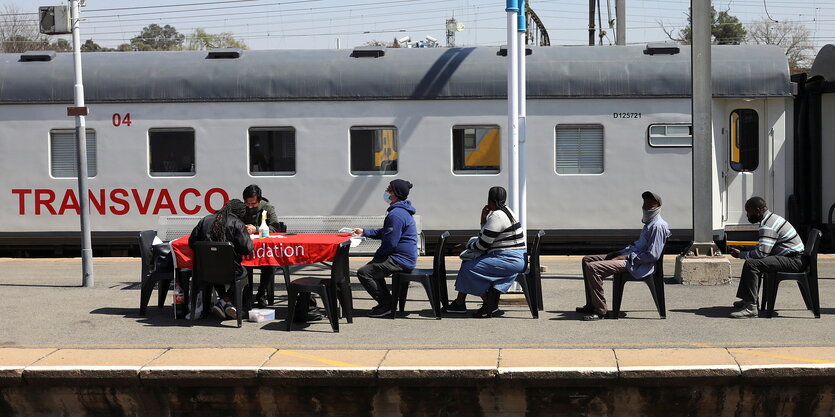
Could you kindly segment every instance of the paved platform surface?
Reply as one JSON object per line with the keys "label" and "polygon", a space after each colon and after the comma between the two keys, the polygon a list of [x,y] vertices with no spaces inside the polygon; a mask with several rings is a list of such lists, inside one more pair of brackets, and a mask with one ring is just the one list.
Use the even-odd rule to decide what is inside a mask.
{"label": "paved platform surface", "polygon": [[[365,317],[373,303],[354,278],[355,323],[341,323],[341,333],[332,333],[327,321],[314,322],[285,331],[286,300],[282,288],[277,291],[276,321],[257,323],[246,322],[239,330],[233,320],[204,319],[194,323],[174,319],[170,295],[163,310],[151,305],[145,318],[138,315],[140,266],[138,258],[99,258],[95,260],[95,288],[82,288],[80,259],[0,259],[0,346],[36,348],[167,348],[264,347],[284,349],[440,349],[581,348],[588,349],[713,347],[718,348],[803,347],[835,347],[835,257],[826,254],[819,259],[822,318],[816,319],[805,309],[797,286],[790,282],[782,283],[777,300],[777,317],[770,319],[763,318],[736,320],[727,318],[736,289],[737,277],[727,286],[702,287],[671,284],[666,286],[668,319],[660,320],[645,285],[633,282],[626,285],[623,303],[627,318],[583,323],[573,307],[584,303],[579,256],[546,256],[541,259],[548,270],[543,274],[544,310],[538,320],[532,319],[525,305],[502,306],[503,315],[489,319],[475,319],[453,314],[435,321],[421,286],[411,286],[405,314],[394,320]],[[294,272],[294,276],[327,274],[323,267],[313,266]],[[460,260],[448,258],[450,293]],[[355,270],[369,259],[351,257],[350,266]],[[671,255],[665,265],[668,279],[675,267]],[[738,276],[742,263],[732,259],[732,274]],[[470,296],[467,308],[476,309],[481,303]],[[420,266],[431,266],[431,257],[421,257]],[[607,297],[611,298],[611,283],[606,285]]]}

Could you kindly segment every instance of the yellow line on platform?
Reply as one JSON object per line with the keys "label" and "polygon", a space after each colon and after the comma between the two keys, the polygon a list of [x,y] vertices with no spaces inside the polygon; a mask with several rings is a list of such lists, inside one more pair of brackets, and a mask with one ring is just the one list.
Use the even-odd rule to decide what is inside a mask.
{"label": "yellow line on platform", "polygon": [[330,365],[344,367],[361,367],[360,365],[352,364],[340,361],[334,360],[329,359],[317,356],[305,354],[297,352],[290,350],[285,350],[279,349],[278,354],[281,354],[304,359],[308,359],[314,361]]}
{"label": "yellow line on platform", "polygon": [[728,349],[729,352],[734,352],[744,354],[748,354],[756,356],[772,358],[798,361],[802,362],[815,363],[829,364],[834,362],[826,360],[822,360],[807,358],[784,355],[766,353],[762,352],[753,351],[738,349]]}

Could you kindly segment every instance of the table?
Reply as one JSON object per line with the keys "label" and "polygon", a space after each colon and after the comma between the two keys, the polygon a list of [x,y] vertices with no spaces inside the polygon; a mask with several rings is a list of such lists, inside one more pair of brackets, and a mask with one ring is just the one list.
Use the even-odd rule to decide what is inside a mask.
{"label": "table", "polygon": [[[297,265],[302,264],[311,264],[333,260],[339,244],[350,239],[351,234],[308,234],[274,233],[266,238],[253,238],[253,252],[243,257],[241,264],[247,267]],[[170,242],[175,255],[176,268],[193,268],[193,251],[188,245],[188,234]]]}

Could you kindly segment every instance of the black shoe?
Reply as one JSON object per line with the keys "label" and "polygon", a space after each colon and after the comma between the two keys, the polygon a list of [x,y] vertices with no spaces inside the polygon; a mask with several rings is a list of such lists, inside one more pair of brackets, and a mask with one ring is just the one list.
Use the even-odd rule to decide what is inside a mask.
{"label": "black shoe", "polygon": [[497,308],[493,309],[493,310],[489,315],[487,311],[487,310],[483,304],[477,311],[472,314],[473,319],[474,318],[489,318],[494,314],[498,312],[500,310]]}
{"label": "black shoe", "polygon": [[604,315],[593,313],[583,317],[582,321],[598,321],[604,319]]}
{"label": "black shoe", "polygon": [[324,316],[318,308],[314,308],[314,309],[309,310],[306,315],[306,320],[309,321],[317,321],[321,320],[325,317]]}
{"label": "black shoe", "polygon": [[447,313],[466,314],[467,312],[466,305],[457,303],[455,301],[451,301],[450,303],[442,308],[442,311]]}
{"label": "black shoe", "polygon": [[269,305],[267,301],[267,299],[265,295],[258,295],[256,299],[256,304],[258,308],[265,308]]}
{"label": "black shoe", "polygon": [[585,306],[577,307],[576,306],[575,311],[579,313],[584,313],[589,314],[594,313],[594,311],[593,307],[588,305],[583,305]]}
{"label": "black shoe", "polygon": [[368,317],[378,318],[390,316],[391,312],[391,307],[387,305],[378,305],[372,308],[368,314]]}

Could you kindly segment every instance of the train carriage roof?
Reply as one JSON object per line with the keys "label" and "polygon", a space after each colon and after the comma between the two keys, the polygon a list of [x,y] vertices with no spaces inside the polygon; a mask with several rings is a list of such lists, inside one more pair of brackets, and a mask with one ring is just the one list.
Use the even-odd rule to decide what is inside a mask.
{"label": "train carriage roof", "polygon": [[[386,49],[383,57],[352,57],[352,50],[249,50],[232,59],[208,59],[206,51],[82,53],[85,96],[88,103],[136,102],[214,102],[237,101],[351,100],[506,99],[506,59],[497,47],[466,48]],[[678,54],[648,54],[645,46],[610,46],[606,47],[535,47],[527,58],[527,95],[529,99],[560,98],[623,98],[690,97],[690,47],[682,46]],[[786,56],[778,46],[714,46],[712,50],[714,97],[785,97],[793,94]],[[0,54],[0,104],[72,103],[74,78],[72,53],[58,53],[49,61],[31,61],[22,59],[20,54]]]}

